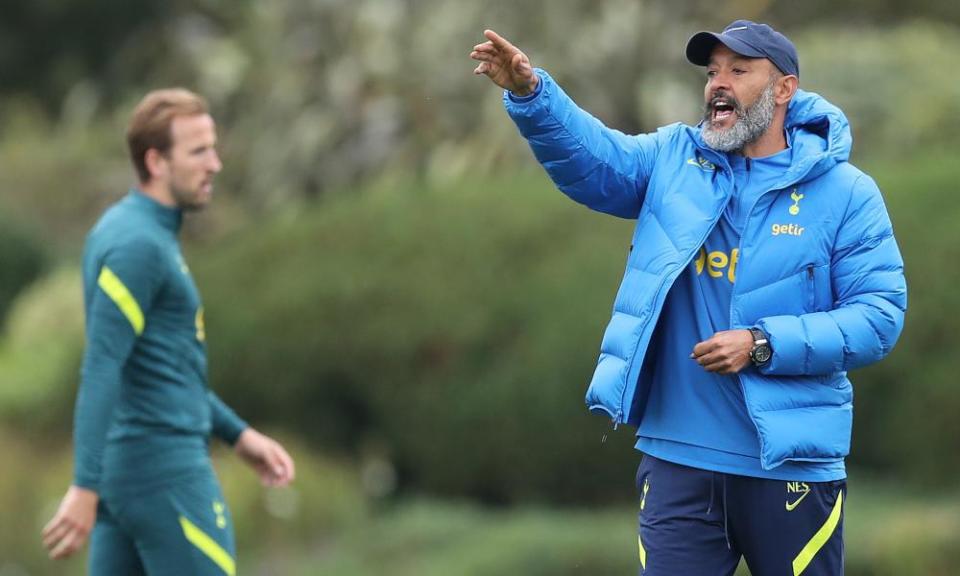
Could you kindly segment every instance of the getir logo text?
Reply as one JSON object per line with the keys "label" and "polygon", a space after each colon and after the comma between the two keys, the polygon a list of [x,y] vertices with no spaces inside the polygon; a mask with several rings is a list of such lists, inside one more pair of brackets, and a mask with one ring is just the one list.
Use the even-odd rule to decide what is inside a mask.
{"label": "getir logo text", "polygon": [[705,245],[700,250],[695,261],[696,272],[699,276],[705,272],[710,276],[714,278],[721,278],[725,276],[730,283],[734,283],[736,278],[736,268],[739,258],[739,248],[733,248],[729,255],[722,251],[709,251]]}
{"label": "getir logo text", "polygon": [[792,223],[790,224],[773,224],[771,227],[771,234],[774,236],[782,235],[799,236],[804,232],[805,228]]}

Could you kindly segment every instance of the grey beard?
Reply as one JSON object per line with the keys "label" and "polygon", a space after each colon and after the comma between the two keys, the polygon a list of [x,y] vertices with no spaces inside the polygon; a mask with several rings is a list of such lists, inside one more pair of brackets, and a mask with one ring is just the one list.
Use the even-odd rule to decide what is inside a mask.
{"label": "grey beard", "polygon": [[754,104],[743,109],[738,105],[735,110],[737,121],[729,129],[720,129],[714,128],[710,119],[712,112],[708,104],[704,119],[704,124],[701,132],[704,142],[712,149],[724,152],[740,151],[748,144],[753,143],[765,133],[772,123],[775,109],[774,90],[774,82],[770,81]]}

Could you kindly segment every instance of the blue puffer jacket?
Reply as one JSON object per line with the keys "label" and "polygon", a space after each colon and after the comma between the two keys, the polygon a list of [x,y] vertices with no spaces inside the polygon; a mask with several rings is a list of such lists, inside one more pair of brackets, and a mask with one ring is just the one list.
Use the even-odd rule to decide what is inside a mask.
{"label": "blue puffer jacket", "polygon": [[[847,162],[852,142],[848,123],[841,111],[816,94],[798,91],[788,109],[786,126],[793,149],[793,163],[780,182],[758,200],[749,213],[740,242],[738,267],[730,308],[730,329],[758,326],[769,335],[775,356],[761,369],[747,368],[739,374],[747,407],[759,434],[762,467],[770,469],[786,461],[832,461],[842,459],[849,451],[852,422],[852,387],[845,371],[880,360],[892,349],[901,331],[906,304],[906,289],[902,261],[880,192],[871,178]],[[733,183],[727,156],[704,145],[699,128],[675,123],[650,134],[630,136],[608,128],[578,107],[544,71],[538,70],[542,82],[535,97],[521,100],[505,94],[506,109],[557,186],[571,198],[595,210],[637,221],[625,272],[601,346],[600,358],[585,399],[591,411],[607,413],[617,423],[640,424],[650,384],[648,371],[643,369],[645,354],[668,290],[702,245],[727,205]]]}

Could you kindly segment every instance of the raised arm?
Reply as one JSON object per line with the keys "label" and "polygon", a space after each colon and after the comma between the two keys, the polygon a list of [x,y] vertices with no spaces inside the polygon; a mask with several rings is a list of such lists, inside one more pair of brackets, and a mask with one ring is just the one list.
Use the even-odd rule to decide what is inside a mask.
{"label": "raised arm", "polygon": [[560,190],[576,201],[595,210],[626,218],[638,217],[659,149],[660,133],[631,136],[610,128],[577,106],[545,71],[533,68],[525,54],[493,31],[486,30],[488,41],[474,47],[470,57],[480,62],[473,72],[488,76],[495,84],[505,89],[504,98],[505,107],[536,156]]}

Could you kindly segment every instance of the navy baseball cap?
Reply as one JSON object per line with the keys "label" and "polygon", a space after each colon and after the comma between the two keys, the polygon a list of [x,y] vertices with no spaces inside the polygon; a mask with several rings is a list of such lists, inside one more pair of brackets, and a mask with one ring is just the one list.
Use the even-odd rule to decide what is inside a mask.
{"label": "navy baseball cap", "polygon": [[799,76],[799,64],[796,48],[787,37],[765,24],[760,24],[747,20],[736,20],[730,24],[719,34],[707,31],[698,32],[689,39],[686,48],[687,59],[695,65],[707,66],[712,52],[717,43],[721,43],[734,52],[743,56],[754,58],[768,58],[783,74]]}

